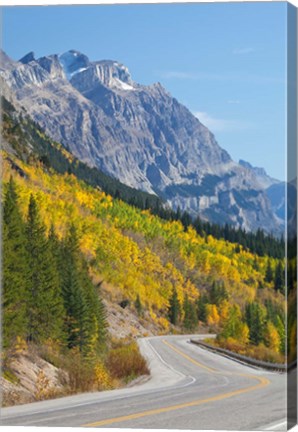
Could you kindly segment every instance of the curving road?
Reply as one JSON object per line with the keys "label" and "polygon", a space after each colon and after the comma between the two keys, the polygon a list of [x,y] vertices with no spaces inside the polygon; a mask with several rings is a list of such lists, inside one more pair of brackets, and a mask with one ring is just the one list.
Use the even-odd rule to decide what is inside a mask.
{"label": "curving road", "polygon": [[189,343],[189,336],[165,336],[138,340],[141,350],[147,359],[151,370],[151,380],[133,387],[117,390],[73,396],[15,407],[5,408],[1,411],[1,425],[95,427],[169,429],[216,430],[286,430],[286,375],[256,369],[210,352]]}

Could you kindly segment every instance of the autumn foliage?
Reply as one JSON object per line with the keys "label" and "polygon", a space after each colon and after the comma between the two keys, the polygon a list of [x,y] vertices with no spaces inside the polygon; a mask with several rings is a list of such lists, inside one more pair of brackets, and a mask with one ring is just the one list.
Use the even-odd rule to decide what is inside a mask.
{"label": "autumn foliage", "polygon": [[[25,219],[31,195],[35,197],[41,218],[47,231],[53,226],[59,240],[67,237],[67,231],[72,224],[76,229],[80,251],[88,262],[89,270],[93,276],[103,279],[113,288],[109,294],[113,298],[126,298],[142,307],[142,316],[145,311],[149,317],[167,331],[170,323],[194,330],[201,322],[220,334],[222,340],[230,338],[246,343],[258,344],[262,343],[271,350],[282,353],[284,342],[281,327],[284,322],[284,282],[282,278],[283,260],[266,256],[258,256],[239,245],[207,235],[199,235],[192,226],[184,227],[180,221],[167,221],[151,214],[150,210],[141,210],[84,183],[71,174],[60,175],[50,168],[45,169],[42,163],[29,165],[17,160],[19,168],[25,174],[19,175],[13,170],[10,163],[4,159],[4,181],[7,182],[12,174],[15,179],[21,213]],[[173,293],[175,293],[175,305],[173,310]]]}

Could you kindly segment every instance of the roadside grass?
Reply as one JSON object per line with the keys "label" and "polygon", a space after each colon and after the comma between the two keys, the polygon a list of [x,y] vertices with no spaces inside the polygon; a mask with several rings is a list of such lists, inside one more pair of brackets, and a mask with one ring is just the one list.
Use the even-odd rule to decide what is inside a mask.
{"label": "roadside grass", "polygon": [[106,365],[112,377],[118,379],[122,380],[127,383],[139,376],[144,375],[149,375],[149,370],[146,361],[141,354],[139,350],[136,342],[132,342],[128,344],[118,347],[111,349],[107,357],[106,361]]}
{"label": "roadside grass", "polygon": [[238,354],[252,358],[258,360],[273,363],[279,363],[281,364],[285,362],[285,357],[281,354],[266,346],[262,343],[258,345],[246,344],[240,342],[232,338],[225,339],[213,338],[207,338],[203,341],[208,344],[216,347],[225,349]]}

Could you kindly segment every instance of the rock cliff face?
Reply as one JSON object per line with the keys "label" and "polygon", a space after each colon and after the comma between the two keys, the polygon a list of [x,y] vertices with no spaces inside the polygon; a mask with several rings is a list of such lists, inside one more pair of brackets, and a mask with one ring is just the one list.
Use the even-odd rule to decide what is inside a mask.
{"label": "rock cliff face", "polygon": [[84,54],[72,50],[61,55],[52,55],[36,59],[31,52],[16,63],[2,53],[0,74],[31,117],[43,127],[51,137],[68,147],[74,155],[91,166],[95,166],[131,186],[160,195],[175,209],[179,207],[190,212],[194,216],[198,214],[211,221],[222,223],[226,222],[250,230],[261,228],[278,234],[283,223],[274,213],[259,176],[251,166],[234,162],[226,151],[219,146],[214,136],[191,112],[168,93],[160,83],[144,86],[133,81],[127,68],[116,61],[107,60],[91,62]]}

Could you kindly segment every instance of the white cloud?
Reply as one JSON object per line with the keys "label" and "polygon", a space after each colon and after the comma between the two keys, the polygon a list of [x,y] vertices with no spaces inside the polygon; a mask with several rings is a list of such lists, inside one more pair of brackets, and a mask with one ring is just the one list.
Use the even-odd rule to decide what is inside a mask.
{"label": "white cloud", "polygon": [[241,55],[248,54],[256,51],[254,50],[256,49],[249,47],[244,47],[242,48],[238,48],[233,50],[233,54],[237,55]]}
{"label": "white cloud", "polygon": [[247,129],[253,125],[251,123],[242,121],[234,120],[230,120],[219,118],[214,117],[205,112],[196,111],[192,113],[198,118],[200,122],[213,132],[234,131],[239,131]]}

